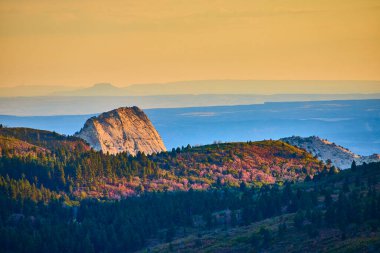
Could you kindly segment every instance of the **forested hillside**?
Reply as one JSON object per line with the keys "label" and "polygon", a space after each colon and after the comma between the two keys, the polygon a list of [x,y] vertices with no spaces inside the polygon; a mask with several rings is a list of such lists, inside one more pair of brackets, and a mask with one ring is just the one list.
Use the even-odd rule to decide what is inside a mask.
{"label": "forested hillside", "polygon": [[[218,144],[196,147],[185,147],[174,149],[170,152],[163,152],[147,156],[141,152],[134,156],[130,156],[125,153],[110,155],[88,149],[84,142],[73,137],[67,137],[43,131],[28,129],[4,129],[0,133],[6,133],[7,142],[1,142],[0,175],[4,180],[7,176],[17,181],[22,180],[33,186],[36,191],[43,187],[48,189],[68,198],[79,199],[88,197],[103,198],[118,198],[139,194],[143,192],[209,189],[227,187],[238,187],[243,183],[248,186],[298,181],[312,177],[328,167],[324,167],[322,163],[305,151],[279,141],[269,141],[238,143]],[[14,195],[23,196],[22,191]]]}
{"label": "forested hillside", "polygon": [[[377,252],[380,248],[379,227],[380,199],[379,190],[380,164],[372,164],[355,167],[339,173],[323,173],[309,182],[292,184],[287,182],[283,187],[276,184],[260,187],[247,187],[243,184],[238,188],[229,188],[200,191],[149,193],[116,201],[100,201],[92,199],[83,200],[71,207],[61,199],[56,199],[54,195],[49,196],[49,191],[43,194],[52,198],[47,205],[40,201],[34,202],[28,197],[21,199],[9,197],[9,189],[2,188],[0,200],[1,208],[1,221],[0,238],[3,252],[131,252],[144,249],[155,252],[235,252],[252,252],[259,251],[282,252],[304,251],[317,252],[321,251],[346,252]],[[15,186],[23,188],[25,184]],[[0,181],[2,187],[5,181]]]}
{"label": "forested hillside", "polygon": [[[311,244],[316,249],[325,249],[341,245],[343,249],[361,249],[363,241],[376,250],[379,246],[379,223],[380,203],[379,188],[380,164],[352,165],[352,169],[341,171],[329,165],[325,165],[305,151],[280,141],[269,141],[217,144],[195,147],[188,146],[157,154],[129,156],[125,153],[110,155],[88,149],[86,144],[75,138],[25,129],[3,131],[4,135],[0,139],[1,154],[0,161],[0,243],[3,252],[131,252],[140,250],[186,252],[227,252],[232,249],[237,252],[262,251],[282,251],[285,244],[288,251],[305,251]],[[34,134],[28,135],[27,130]]]}
{"label": "forested hillside", "polygon": [[[280,188],[275,185],[271,187],[263,187],[259,189],[239,189],[236,193],[240,207],[232,206],[223,212],[214,212],[210,215],[204,214],[205,219],[210,218],[203,229],[198,229],[184,236],[177,231],[175,240],[150,247],[149,252],[311,252],[380,252],[380,196],[379,192],[380,184],[380,163],[373,163],[360,166],[353,164],[352,168],[336,174],[327,174],[304,183],[288,184]],[[228,214],[224,217],[220,218],[221,213]]]}

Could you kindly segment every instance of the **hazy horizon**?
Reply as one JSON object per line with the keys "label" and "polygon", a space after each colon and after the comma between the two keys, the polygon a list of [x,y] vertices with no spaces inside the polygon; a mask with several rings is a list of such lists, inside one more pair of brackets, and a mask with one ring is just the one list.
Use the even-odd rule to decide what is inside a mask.
{"label": "hazy horizon", "polygon": [[13,97],[24,96],[28,97],[39,96],[147,96],[170,95],[182,95],[187,94],[191,95],[206,94],[223,94],[228,95],[232,94],[271,95],[304,94],[376,94],[380,93],[380,81],[358,80],[194,80],[190,81],[183,81],[163,83],[150,83],[134,84],[121,86],[106,82],[98,83],[88,86],[82,86],[78,87],[72,86],[30,86],[26,85],[6,87],[0,87],[0,97]]}
{"label": "hazy horizon", "polygon": [[[299,135],[305,137],[315,135],[343,145],[353,151],[363,155],[369,155],[380,152],[379,136],[380,130],[379,126],[380,122],[379,117],[380,100],[341,101],[282,102],[248,105],[220,106],[175,108],[143,109],[163,139],[166,147],[170,149],[180,146],[203,144],[209,144],[215,141],[227,142],[270,139],[277,139],[294,135]],[[42,129],[70,135],[80,130],[88,118],[99,115],[103,110],[93,114],[75,115],[25,116],[12,116],[2,115],[0,110],[0,122],[4,125],[10,127],[28,127]]]}

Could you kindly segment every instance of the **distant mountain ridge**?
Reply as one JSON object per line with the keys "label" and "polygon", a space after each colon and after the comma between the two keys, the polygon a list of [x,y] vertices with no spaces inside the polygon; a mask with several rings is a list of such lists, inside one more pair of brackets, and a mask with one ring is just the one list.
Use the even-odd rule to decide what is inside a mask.
{"label": "distant mountain ridge", "polygon": [[[174,95],[194,95],[207,94],[222,95],[226,94],[235,95],[239,94],[252,95],[291,94],[317,94],[321,95],[336,94],[340,95],[351,94],[361,95],[380,93],[380,81],[359,80],[194,80],[190,81],[182,81],[162,83],[147,83],[116,86],[109,83],[98,83],[90,87],[80,86],[56,86],[58,85],[0,87],[0,97],[16,97],[20,96],[24,97],[41,96],[151,96]],[[350,99],[348,96],[344,99]]]}
{"label": "distant mountain ridge", "polygon": [[144,112],[136,106],[133,107],[123,107],[107,112],[103,113],[96,117],[93,117],[87,120],[83,128],[75,136],[82,138],[86,141],[96,150],[100,150],[106,153],[114,154],[122,152],[127,152],[128,154],[135,155],[139,152],[143,152],[146,154],[159,153],[157,152],[167,151],[160,136]]}
{"label": "distant mountain ridge", "polygon": [[[52,92],[51,95],[58,96],[151,96],[174,95],[189,95],[212,94],[224,95],[227,94],[236,95],[241,94],[262,95],[285,94],[311,94],[326,95],[333,94],[338,95],[369,94],[380,93],[380,81],[346,81],[292,80],[196,80],[194,81],[184,81],[163,83],[141,84],[135,84],[121,87],[112,85],[111,83],[98,83],[90,87],[71,90]],[[360,91],[356,88],[360,86]]]}
{"label": "distant mountain ridge", "polygon": [[333,165],[337,167],[343,169],[348,169],[351,165],[352,161],[354,161],[359,165],[365,163],[380,162],[380,154],[375,154],[368,156],[363,156],[356,154],[349,150],[343,147],[329,141],[325,139],[322,139],[316,136],[306,137],[293,136],[293,137],[284,138],[280,139],[280,140],[290,144],[291,145],[304,149],[310,153],[314,155],[319,159],[325,162],[330,160]]}
{"label": "distant mountain ridge", "polygon": [[244,94],[215,94],[185,95],[170,95],[148,96],[123,96],[120,91],[117,96],[52,96],[30,97],[0,97],[0,115],[33,116],[66,115],[93,114],[124,106],[137,106],[143,109],[172,108],[206,107],[217,106],[261,105],[271,103],[292,103],[332,101],[349,101],[380,100],[380,93],[366,94],[288,94],[266,95]]}
{"label": "distant mountain ridge", "polygon": [[50,95],[57,96],[124,96],[128,94],[126,93],[125,88],[117,87],[115,86],[110,83],[97,83],[90,87],[77,89],[73,90],[63,91],[59,91],[51,93]]}

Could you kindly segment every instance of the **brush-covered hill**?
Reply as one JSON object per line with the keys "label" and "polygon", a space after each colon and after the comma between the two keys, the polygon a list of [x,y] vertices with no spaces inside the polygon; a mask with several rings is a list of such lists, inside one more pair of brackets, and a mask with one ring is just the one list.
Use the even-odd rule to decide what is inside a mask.
{"label": "brush-covered hill", "polygon": [[177,148],[169,152],[154,153],[148,156],[139,151],[134,157],[125,152],[115,155],[110,155],[91,150],[87,144],[79,138],[63,136],[52,132],[21,128],[2,128],[0,132],[1,136],[0,147],[3,151],[0,166],[0,176],[10,176],[17,180],[23,178],[32,183],[37,179],[36,187],[48,187],[51,191],[61,192],[72,198],[119,198],[154,191],[174,191],[203,190],[227,187],[239,187],[242,183],[248,186],[300,181],[310,179],[315,175],[326,169],[322,163],[305,151],[280,141],[262,141],[256,142],[216,144],[196,147]]}
{"label": "brush-covered hill", "polygon": [[45,154],[49,152],[49,150],[45,148],[40,147],[24,141],[10,137],[4,136],[0,136],[0,156],[4,156],[13,157],[11,156],[19,157],[23,157],[30,156],[35,157],[39,154]]}
{"label": "brush-covered hill", "polygon": [[322,163],[305,151],[280,141],[265,140],[267,141],[229,143],[217,144],[194,147],[190,147],[174,150],[169,153],[161,153],[151,159],[161,168],[172,171],[176,175],[186,176],[190,179],[199,177],[207,179],[212,184],[218,183],[233,186],[239,186],[241,182],[250,184],[254,183],[271,184],[276,182],[295,181],[303,181],[307,175],[312,176],[322,170]]}
{"label": "brush-covered hill", "polygon": [[13,142],[11,149],[16,149],[22,146],[20,142],[16,144],[17,140],[22,141],[31,145],[45,149],[55,151],[59,149],[76,150],[80,150],[87,151],[91,149],[89,145],[84,141],[78,137],[66,136],[54,132],[43,130],[28,128],[19,127],[11,128],[0,126],[0,136],[10,139],[6,142],[9,144]]}

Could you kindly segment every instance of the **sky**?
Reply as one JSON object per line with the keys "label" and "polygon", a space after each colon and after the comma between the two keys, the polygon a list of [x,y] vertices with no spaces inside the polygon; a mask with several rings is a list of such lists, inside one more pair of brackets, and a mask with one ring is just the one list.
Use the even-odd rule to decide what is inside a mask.
{"label": "sky", "polygon": [[380,80],[380,1],[376,0],[225,0],[216,1],[192,0],[151,0],[131,1],[67,0],[63,1],[51,0],[0,0],[0,87],[21,85],[86,86],[101,82],[109,82],[118,86],[140,83],[157,83],[187,80],[221,80],[226,79],[249,80]]}

